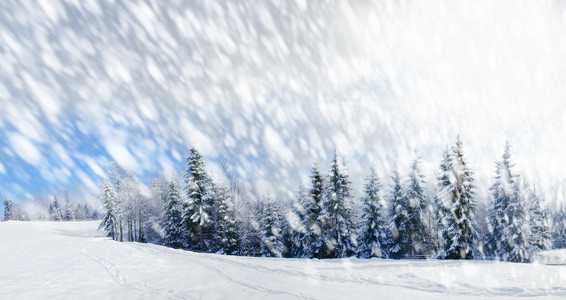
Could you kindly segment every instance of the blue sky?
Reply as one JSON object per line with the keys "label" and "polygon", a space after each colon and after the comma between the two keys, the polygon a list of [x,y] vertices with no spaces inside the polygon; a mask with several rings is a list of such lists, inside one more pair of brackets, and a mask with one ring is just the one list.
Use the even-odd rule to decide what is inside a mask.
{"label": "blue sky", "polygon": [[36,196],[70,191],[75,197],[94,194],[111,161],[117,161],[145,182],[157,172],[183,169],[188,147],[197,145],[214,171],[223,160],[262,192],[270,191],[280,197],[291,197],[299,184],[307,182],[309,169],[316,158],[327,168],[333,149],[345,156],[357,189],[373,163],[382,177],[388,176],[393,163],[398,163],[404,173],[417,148],[430,181],[439,162],[441,151],[461,133],[470,164],[476,172],[481,198],[485,198],[496,161],[500,156],[506,139],[511,143],[518,171],[537,183],[551,201],[564,202],[565,156],[560,153],[566,144],[566,87],[566,37],[564,7],[553,1],[476,1],[473,6],[465,2],[435,1],[426,4],[398,1],[323,2],[293,1],[70,1],[2,1],[0,10],[0,192],[24,203]]}

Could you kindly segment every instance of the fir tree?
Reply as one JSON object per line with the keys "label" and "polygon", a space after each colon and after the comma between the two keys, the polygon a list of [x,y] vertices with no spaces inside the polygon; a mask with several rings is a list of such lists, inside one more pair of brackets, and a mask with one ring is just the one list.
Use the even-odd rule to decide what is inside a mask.
{"label": "fir tree", "polygon": [[108,237],[112,237],[114,240],[118,240],[117,221],[115,207],[116,194],[108,176],[107,176],[104,181],[101,187],[101,192],[99,198],[102,203],[103,209],[103,216],[101,224],[99,226],[99,230],[102,229],[106,231]]}
{"label": "fir tree", "polygon": [[281,223],[278,208],[271,197],[267,197],[269,198],[265,204],[262,222],[262,252],[263,256],[268,257],[282,257],[283,251],[284,249],[282,241],[281,232]]}
{"label": "fir tree", "polygon": [[462,143],[458,137],[455,145],[452,150],[452,158],[450,174],[447,178],[448,182],[440,182],[441,185],[446,184],[440,190],[444,214],[441,221],[444,227],[443,232],[443,252],[446,259],[469,259],[473,257],[474,238],[473,217],[475,207],[474,192],[475,186],[472,172],[467,165],[463,156]]}
{"label": "fir tree", "polygon": [[508,221],[505,228],[503,228],[502,252],[500,253],[500,257],[511,262],[526,262],[530,259],[528,239],[529,237],[529,225],[527,213],[527,209],[525,206],[525,193],[529,191],[516,182],[513,188],[512,195],[505,211],[505,216]]}
{"label": "fir tree", "polygon": [[437,257],[442,258],[446,257],[444,243],[450,238],[451,225],[453,219],[451,211],[450,191],[453,180],[452,166],[453,156],[449,148],[447,148],[443,153],[439,172],[437,176],[437,190],[435,200],[437,223],[436,221],[437,231],[436,241],[437,245]]}
{"label": "fir tree", "polygon": [[425,181],[419,166],[418,156],[413,162],[411,166],[411,171],[409,175],[409,179],[406,190],[408,222],[408,226],[407,237],[409,256],[414,257],[417,255],[423,255],[426,248],[426,235],[427,235],[424,218],[424,211],[426,208],[426,200],[424,192]]}
{"label": "fir tree", "polygon": [[183,208],[183,220],[187,227],[190,237],[189,246],[193,249],[205,251],[209,250],[207,246],[212,238],[212,226],[211,222],[213,203],[213,188],[211,179],[206,172],[204,163],[201,155],[195,147],[190,150],[190,156],[187,160],[188,167],[185,176],[185,181],[186,185],[185,190],[188,198]]}
{"label": "fir tree", "polygon": [[548,207],[542,203],[535,186],[534,188],[528,190],[528,195],[529,221],[530,232],[529,237],[530,252],[533,252],[550,250],[552,245],[552,235],[550,225],[550,213]]}
{"label": "fir tree", "polygon": [[528,223],[524,201],[525,193],[528,188],[520,186],[520,177],[512,172],[512,167],[510,147],[507,142],[501,161],[496,163],[496,174],[494,184],[490,187],[492,207],[489,217],[491,228],[491,235],[488,245],[488,253],[493,255],[502,260],[520,262],[528,260]]}
{"label": "fir tree", "polygon": [[337,155],[335,151],[329,179],[329,187],[324,209],[327,211],[327,220],[324,232],[327,246],[327,253],[328,257],[333,258],[347,257],[353,255],[356,248],[356,238],[355,227],[352,218],[350,206],[351,197],[351,192],[350,183],[348,179],[347,171],[344,165],[339,163]]}
{"label": "fir tree", "polygon": [[50,213],[51,217],[51,219],[57,221],[61,221],[63,218],[63,214],[61,209],[61,205],[60,205],[58,200],[56,196],[54,194],[54,198],[52,204]]}
{"label": "fir tree", "polygon": [[218,205],[218,218],[216,223],[217,225],[217,243],[219,247],[219,252],[230,255],[238,254],[240,250],[240,241],[238,233],[239,227],[235,210],[233,204],[230,200],[230,197],[226,188],[222,186],[218,188],[218,193],[217,197]]}
{"label": "fir tree", "polygon": [[562,204],[559,209],[553,214],[552,240],[554,250],[555,249],[566,249],[566,210]]}
{"label": "fir tree", "polygon": [[67,221],[71,221],[75,219],[75,213],[70,201],[68,194],[68,192],[65,192],[65,208],[64,219]]}
{"label": "fir tree", "polygon": [[301,186],[298,191],[291,210],[287,215],[287,222],[289,225],[289,230],[291,235],[290,240],[290,255],[293,257],[303,257],[307,256],[309,247],[306,240],[306,229],[308,221],[308,217],[307,213],[310,202],[310,197],[307,195],[307,191]]}
{"label": "fir tree", "polygon": [[390,223],[388,227],[388,232],[387,251],[388,257],[398,259],[408,255],[409,251],[408,236],[409,225],[408,202],[401,185],[400,179],[397,167],[394,167],[392,177],[393,183],[391,187],[391,191],[389,197],[389,209]]}
{"label": "fir tree", "polygon": [[372,167],[369,175],[366,180],[365,191],[365,196],[362,200],[363,204],[363,212],[362,219],[364,223],[361,228],[362,230],[358,240],[358,256],[362,258],[381,257],[384,255],[382,248],[384,244],[385,236],[386,220],[384,214],[383,207],[379,193],[381,186],[378,178],[373,167]]}
{"label": "fir tree", "polygon": [[323,258],[327,248],[325,237],[323,235],[324,226],[327,220],[327,213],[324,204],[326,193],[326,186],[324,178],[319,169],[318,162],[312,168],[310,196],[310,201],[307,202],[306,208],[304,214],[304,219],[305,233],[303,238],[305,246],[308,248],[304,250],[305,257]]}
{"label": "fir tree", "polygon": [[180,194],[180,187],[178,182],[174,179],[172,179],[169,185],[169,190],[162,219],[164,234],[165,245],[175,248],[182,248],[187,240],[186,235],[186,229],[182,217],[182,202]]}
{"label": "fir tree", "polygon": [[4,200],[4,221],[9,221],[14,219],[13,204],[12,200],[11,200],[7,195]]}

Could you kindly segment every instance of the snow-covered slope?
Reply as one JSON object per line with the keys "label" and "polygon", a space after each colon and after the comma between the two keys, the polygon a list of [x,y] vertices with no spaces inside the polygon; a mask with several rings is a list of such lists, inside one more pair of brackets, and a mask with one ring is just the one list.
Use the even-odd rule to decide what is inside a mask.
{"label": "snow-covered slope", "polygon": [[217,299],[222,298],[257,299],[292,298],[358,299],[365,298],[400,299],[509,298],[519,296],[561,298],[566,295],[566,266],[551,266],[540,264],[518,264],[481,261],[422,261],[364,260],[353,259],[331,260],[274,259],[238,257],[194,253],[152,245],[114,242],[105,238],[96,229],[98,224],[93,222],[46,223],[40,222],[0,222],[0,299],[54,299],[58,298],[81,299],[160,299],[164,298],[183,299]]}

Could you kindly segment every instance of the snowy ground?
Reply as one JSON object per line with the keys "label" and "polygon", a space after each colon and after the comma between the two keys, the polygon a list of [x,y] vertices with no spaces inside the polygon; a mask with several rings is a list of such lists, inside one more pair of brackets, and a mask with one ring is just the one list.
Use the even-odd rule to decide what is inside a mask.
{"label": "snowy ground", "polygon": [[0,222],[0,299],[54,299],[58,298],[85,299],[140,299],[144,298],[205,299],[243,298],[248,299],[298,298],[351,299],[369,298],[398,299],[448,299],[532,297],[561,298],[566,296],[566,264],[566,251],[554,251],[539,256],[539,264],[517,264],[480,261],[409,261],[344,259],[319,261],[315,260],[248,258],[194,253],[151,245],[110,241],[97,231],[98,222],[45,223],[41,222]]}

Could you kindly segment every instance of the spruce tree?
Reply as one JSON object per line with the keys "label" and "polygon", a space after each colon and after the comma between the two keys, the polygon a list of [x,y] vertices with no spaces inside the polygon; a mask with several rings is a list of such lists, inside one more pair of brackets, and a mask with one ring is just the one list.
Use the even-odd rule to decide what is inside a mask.
{"label": "spruce tree", "polygon": [[283,246],[281,232],[281,223],[278,208],[271,197],[267,197],[269,198],[265,204],[262,221],[262,255],[266,257],[282,257],[283,252],[284,248]]}
{"label": "spruce tree", "polygon": [[436,214],[437,220],[436,224],[437,228],[436,243],[438,248],[436,256],[440,258],[446,258],[445,247],[445,242],[450,238],[451,225],[453,225],[451,207],[450,190],[454,175],[452,172],[452,167],[453,155],[448,147],[443,153],[439,172],[437,176],[437,189],[435,199]]}
{"label": "spruce tree", "polygon": [[517,181],[513,187],[512,195],[505,211],[505,216],[508,221],[505,228],[503,228],[502,253],[499,254],[503,259],[512,262],[525,262],[529,261],[530,257],[528,240],[529,236],[529,225],[525,200],[526,188],[525,190]]}
{"label": "spruce tree", "polygon": [[393,170],[391,191],[389,197],[389,210],[390,222],[388,228],[387,254],[389,258],[399,259],[408,255],[409,251],[409,243],[408,243],[409,227],[408,202],[402,187],[399,174],[396,165]]}
{"label": "spruce tree", "polygon": [[305,231],[303,239],[306,247],[304,254],[306,257],[323,258],[327,248],[325,237],[323,234],[324,227],[327,220],[327,212],[324,204],[326,193],[326,184],[325,179],[320,170],[318,163],[315,163],[312,169],[311,180],[311,186],[309,198],[304,214],[304,221]]}
{"label": "spruce tree", "polygon": [[212,226],[211,222],[213,205],[213,187],[212,182],[205,169],[205,166],[201,155],[195,147],[190,150],[190,155],[187,161],[188,167],[185,174],[185,190],[188,198],[183,208],[183,220],[187,227],[190,238],[189,242],[189,247],[196,250],[207,251],[209,242],[212,238]]}
{"label": "spruce tree", "polygon": [[60,221],[63,219],[63,215],[62,211],[61,206],[56,196],[54,194],[54,198],[52,203],[51,210],[50,215],[51,213],[51,219],[55,221]]}
{"label": "spruce tree", "polygon": [[386,221],[382,202],[379,194],[381,186],[378,178],[373,167],[372,167],[369,175],[366,180],[365,191],[365,196],[362,200],[363,204],[363,211],[362,218],[363,222],[361,234],[359,235],[358,242],[358,256],[362,258],[381,257],[383,256],[383,249],[386,232],[385,233]]}
{"label": "spruce tree", "polygon": [[565,205],[561,205],[559,209],[553,214],[552,240],[553,249],[566,249],[566,210],[564,206]]}
{"label": "spruce tree", "polygon": [[327,212],[327,216],[323,232],[326,241],[327,249],[327,257],[334,258],[347,257],[354,254],[356,246],[356,236],[355,227],[352,218],[350,206],[351,197],[351,191],[350,184],[345,166],[340,164],[338,160],[338,156],[335,151],[334,155],[329,180],[328,194],[325,200],[324,208]]}
{"label": "spruce tree", "polygon": [[293,257],[308,257],[309,251],[309,245],[306,236],[306,231],[309,221],[307,213],[310,203],[310,196],[305,189],[301,186],[298,191],[290,211],[287,216],[287,223],[289,224],[291,237],[290,238],[291,245],[290,254]]}
{"label": "spruce tree", "polygon": [[182,203],[179,184],[176,179],[172,179],[169,185],[168,194],[162,219],[164,234],[165,245],[174,248],[182,248],[187,240],[186,233],[186,228],[182,218]]}
{"label": "spruce tree", "polygon": [[419,166],[419,159],[417,156],[412,164],[406,191],[408,222],[408,233],[407,237],[409,256],[412,257],[425,254],[426,246],[426,238],[427,234],[425,225],[424,214],[427,203],[424,191],[425,181]]}
{"label": "spruce tree", "polygon": [[64,218],[66,221],[70,221],[75,220],[75,212],[70,201],[68,194],[68,192],[65,192],[65,209]]}
{"label": "spruce tree", "polygon": [[13,204],[12,200],[7,196],[4,199],[4,221],[9,221],[14,219]]}
{"label": "spruce tree", "polygon": [[492,206],[489,216],[491,227],[491,235],[488,245],[488,253],[502,260],[520,262],[528,260],[528,222],[524,200],[526,187],[521,187],[520,177],[512,172],[512,167],[510,147],[506,142],[502,160],[496,163],[496,173],[494,182],[490,189],[490,193]]}
{"label": "spruce tree", "polygon": [[529,240],[530,252],[533,252],[550,250],[552,245],[552,234],[550,226],[551,216],[548,207],[541,200],[539,195],[538,195],[536,187],[531,188],[533,189],[529,189],[528,194],[527,202],[529,214],[529,225],[530,229]]}
{"label": "spruce tree", "polygon": [[114,188],[107,175],[102,185],[100,194],[99,198],[102,203],[103,209],[103,215],[101,224],[99,226],[99,230],[102,229],[106,231],[108,237],[112,237],[114,240],[118,240],[118,234],[117,221],[115,207],[116,194],[115,193]]}
{"label": "spruce tree", "polygon": [[234,206],[231,200],[227,189],[223,185],[217,189],[217,197],[218,205],[216,238],[220,253],[231,255],[239,254],[240,249],[240,241],[238,233],[239,231],[239,226]]}
{"label": "spruce tree", "polygon": [[443,231],[443,252],[446,259],[469,259],[473,257],[474,237],[473,218],[475,206],[475,188],[473,174],[467,165],[463,155],[462,142],[458,136],[455,146],[452,149],[452,158],[450,174],[447,185],[442,188],[440,194],[445,213],[441,222],[445,228]]}
{"label": "spruce tree", "polygon": [[490,189],[490,199],[492,207],[489,214],[489,218],[491,227],[491,234],[487,246],[486,253],[491,256],[491,255],[499,257],[504,251],[502,244],[503,240],[503,231],[509,221],[505,214],[511,198],[513,194],[516,179],[516,175],[512,174],[511,171],[512,165],[510,160],[511,156],[509,145],[506,144],[504,153],[500,162],[496,162],[496,166],[494,182]]}

